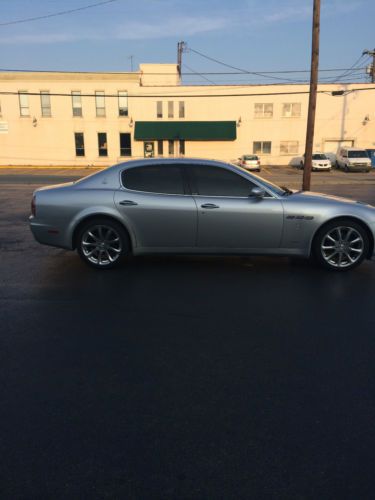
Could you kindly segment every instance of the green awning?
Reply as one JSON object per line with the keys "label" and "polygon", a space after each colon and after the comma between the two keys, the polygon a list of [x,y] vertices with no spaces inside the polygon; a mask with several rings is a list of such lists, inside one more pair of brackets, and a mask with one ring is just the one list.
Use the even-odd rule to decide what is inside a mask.
{"label": "green awning", "polygon": [[134,136],[135,140],[172,140],[211,141],[236,140],[236,121],[170,121],[166,122],[156,121],[135,121],[135,132]]}

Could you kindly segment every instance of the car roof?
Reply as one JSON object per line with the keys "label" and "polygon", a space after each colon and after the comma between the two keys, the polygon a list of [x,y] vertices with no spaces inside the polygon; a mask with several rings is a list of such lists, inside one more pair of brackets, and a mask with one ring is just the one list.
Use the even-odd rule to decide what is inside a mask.
{"label": "car roof", "polygon": [[108,168],[129,168],[133,167],[149,165],[168,164],[186,164],[228,167],[234,167],[231,163],[223,161],[213,160],[200,158],[180,157],[171,157],[167,158],[145,158],[137,160],[131,160],[114,165]]}
{"label": "car roof", "polygon": [[362,148],[348,147],[344,147],[342,148],[341,149],[341,150],[354,151],[365,151],[366,149],[367,148]]}

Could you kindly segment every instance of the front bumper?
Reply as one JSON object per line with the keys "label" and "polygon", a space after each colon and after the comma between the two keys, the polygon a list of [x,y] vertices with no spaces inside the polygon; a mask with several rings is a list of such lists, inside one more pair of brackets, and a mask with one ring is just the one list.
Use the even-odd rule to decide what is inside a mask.
{"label": "front bumper", "polygon": [[325,165],[323,166],[319,165],[312,165],[312,169],[316,171],[324,171],[331,170],[331,165]]}
{"label": "front bumper", "polygon": [[348,170],[352,172],[356,172],[369,171],[371,170],[371,165],[362,164],[360,165],[348,165]]}

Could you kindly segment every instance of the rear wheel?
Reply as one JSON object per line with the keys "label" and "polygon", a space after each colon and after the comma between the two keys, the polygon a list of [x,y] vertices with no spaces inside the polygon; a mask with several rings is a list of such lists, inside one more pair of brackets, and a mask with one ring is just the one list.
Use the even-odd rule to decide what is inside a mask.
{"label": "rear wheel", "polygon": [[343,219],[326,224],[319,230],[314,240],[313,247],[313,251],[315,256],[321,265],[332,270],[339,271],[344,271],[349,270],[359,265],[368,254],[369,248],[369,240],[366,232],[361,225],[349,219]]}
{"label": "rear wheel", "polygon": [[115,267],[120,263],[123,256],[129,253],[130,247],[129,240],[125,231],[119,223],[105,218],[92,219],[80,229],[77,239],[77,249],[80,256],[84,262],[93,267],[100,269],[107,269]]}

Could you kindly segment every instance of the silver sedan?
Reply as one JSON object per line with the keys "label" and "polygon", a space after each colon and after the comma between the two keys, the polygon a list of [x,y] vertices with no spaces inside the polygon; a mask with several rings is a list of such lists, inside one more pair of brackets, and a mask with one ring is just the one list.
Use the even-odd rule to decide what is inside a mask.
{"label": "silver sedan", "polygon": [[130,161],[117,165],[74,182],[40,188],[33,193],[30,226],[35,239],[43,244],[77,251],[87,264],[100,269],[107,269],[119,264],[124,256],[157,253],[191,254],[284,255],[306,257],[314,256],[324,267],[338,271],[350,270],[363,261],[374,257],[375,223],[375,208],[363,203],[317,193],[292,191],[275,185],[237,166],[215,161],[186,159],[153,159]]}

